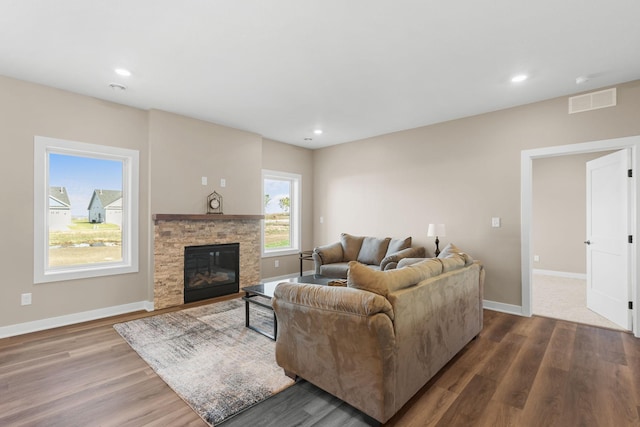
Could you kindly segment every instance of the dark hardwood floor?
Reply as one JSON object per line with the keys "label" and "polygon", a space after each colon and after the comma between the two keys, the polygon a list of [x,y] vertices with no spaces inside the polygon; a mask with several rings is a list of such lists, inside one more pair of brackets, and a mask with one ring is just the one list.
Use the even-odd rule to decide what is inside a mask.
{"label": "dark hardwood floor", "polygon": [[[540,317],[526,318],[485,310],[485,327],[477,339],[472,342],[421,390],[386,426],[640,426],[640,341],[630,334]],[[0,426],[207,426],[204,422],[153,372],[112,328],[112,324],[183,308],[182,307],[149,313],[136,313],[0,340]],[[317,426],[376,425],[360,413],[305,382],[301,392],[285,394],[273,401],[266,401],[229,420],[228,425]]]}

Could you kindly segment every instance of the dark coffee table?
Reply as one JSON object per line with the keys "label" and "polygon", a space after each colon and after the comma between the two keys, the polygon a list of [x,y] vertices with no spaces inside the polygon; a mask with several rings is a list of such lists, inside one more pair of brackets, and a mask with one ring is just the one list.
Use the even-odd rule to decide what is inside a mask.
{"label": "dark coffee table", "polygon": [[[337,279],[315,274],[262,283],[255,285],[241,288],[246,293],[242,298],[245,302],[245,326],[263,335],[275,340],[277,335],[277,320],[275,314],[273,315],[274,325],[273,334],[250,324],[250,304],[255,304],[273,311],[270,301],[274,294],[275,287],[280,283],[286,282],[293,283],[300,283],[326,285],[331,281]],[[261,301],[259,297],[268,299],[269,301]]]}

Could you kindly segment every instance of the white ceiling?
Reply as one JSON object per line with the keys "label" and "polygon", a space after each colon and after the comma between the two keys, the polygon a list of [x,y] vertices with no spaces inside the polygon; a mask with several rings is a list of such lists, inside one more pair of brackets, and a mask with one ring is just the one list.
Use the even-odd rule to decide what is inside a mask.
{"label": "white ceiling", "polygon": [[[0,0],[0,74],[145,109],[160,109],[256,133],[271,139],[311,148],[317,148],[454,119],[640,79],[640,0],[446,0],[111,0]],[[516,73],[529,73],[530,79],[517,85],[509,80]],[[132,76],[125,78],[113,73],[118,66],[131,70]],[[112,81],[127,86],[126,92],[110,89]],[[587,83],[575,84],[578,76],[589,76]],[[316,127],[325,130],[321,136],[311,133]]]}

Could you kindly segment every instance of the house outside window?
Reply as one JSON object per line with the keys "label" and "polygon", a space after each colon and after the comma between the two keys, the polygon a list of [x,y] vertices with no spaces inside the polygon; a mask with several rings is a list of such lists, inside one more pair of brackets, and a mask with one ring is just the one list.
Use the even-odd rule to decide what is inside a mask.
{"label": "house outside window", "polygon": [[262,243],[262,256],[275,256],[295,254],[300,252],[301,202],[301,175],[277,171],[263,170],[262,176],[263,190],[263,214],[265,218],[263,222]]}
{"label": "house outside window", "polygon": [[35,150],[34,165],[35,169],[34,202],[34,282],[38,283],[138,272],[138,151],[37,136],[34,141]]}

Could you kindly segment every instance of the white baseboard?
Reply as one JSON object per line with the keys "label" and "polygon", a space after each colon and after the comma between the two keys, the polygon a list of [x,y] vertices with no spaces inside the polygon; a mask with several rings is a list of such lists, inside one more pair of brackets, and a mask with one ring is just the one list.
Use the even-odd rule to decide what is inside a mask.
{"label": "white baseboard", "polygon": [[492,301],[487,300],[483,300],[483,308],[491,310],[515,315],[524,316],[521,305],[520,306]]}
{"label": "white baseboard", "polygon": [[142,310],[151,311],[155,310],[153,301],[141,301],[133,303],[99,309],[55,317],[12,325],[0,327],[0,338],[4,338],[60,327],[113,316]]}
{"label": "white baseboard", "polygon": [[567,278],[579,279],[586,280],[587,275],[583,273],[577,273],[567,272],[548,270],[537,269],[533,269],[531,273],[535,274],[551,276]]}

